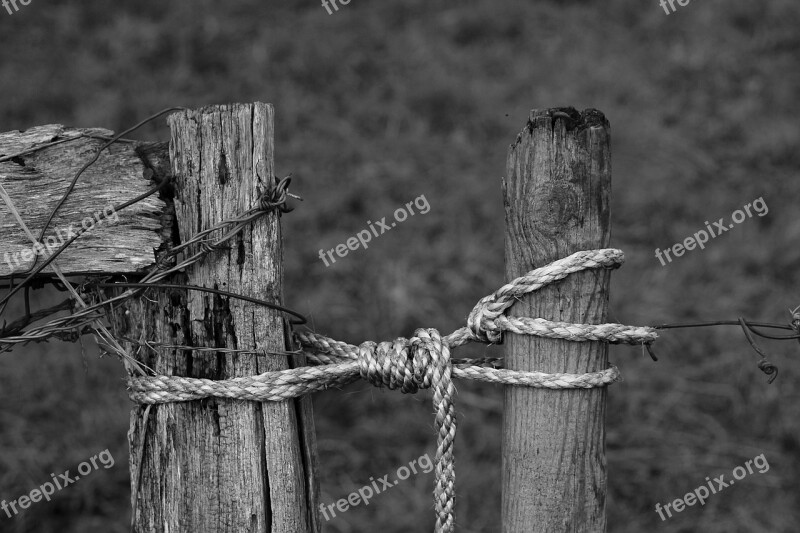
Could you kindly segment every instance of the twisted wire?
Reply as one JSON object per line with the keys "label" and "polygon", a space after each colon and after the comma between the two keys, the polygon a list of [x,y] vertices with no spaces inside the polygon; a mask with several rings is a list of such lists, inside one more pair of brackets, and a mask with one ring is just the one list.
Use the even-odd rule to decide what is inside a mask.
{"label": "twisted wire", "polygon": [[[203,259],[206,255],[223,247],[225,243],[242,231],[248,224],[274,210],[285,212],[292,210],[285,205],[289,196],[300,198],[288,192],[292,177],[288,176],[279,181],[275,187],[262,193],[256,201],[254,206],[242,214],[220,222],[205,230],[201,231],[185,242],[173,248],[159,259],[152,271],[141,280],[142,284],[154,285],[171,274],[187,268]],[[81,331],[86,324],[95,323],[98,330],[105,335],[104,326],[96,322],[105,316],[105,310],[139,295],[146,289],[140,288],[127,290],[116,296],[105,299],[98,290],[90,294],[91,281],[75,289],[63,279],[66,286],[71,290],[73,297],[79,300],[81,296],[90,295],[93,303],[82,303],[82,308],[67,316],[53,319],[46,323],[10,336],[0,328],[0,353],[11,349],[16,345],[45,340],[54,336],[63,336],[68,330]],[[116,354],[123,358],[127,365],[132,365],[139,373],[144,374],[133,359],[113,340],[109,333],[104,339],[106,345],[112,346]],[[173,259],[193,245],[197,245],[199,251],[172,265]],[[55,254],[37,268],[40,270],[55,258]],[[218,231],[223,233],[221,237],[213,239],[208,236]],[[13,293],[24,285],[24,281]],[[155,192],[160,186],[148,192]],[[70,243],[65,243],[63,250]],[[36,242],[31,233],[31,239]]]}

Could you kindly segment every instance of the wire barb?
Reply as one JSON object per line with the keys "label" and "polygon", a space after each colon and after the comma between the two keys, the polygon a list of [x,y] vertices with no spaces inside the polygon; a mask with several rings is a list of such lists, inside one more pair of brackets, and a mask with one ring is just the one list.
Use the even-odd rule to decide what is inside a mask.
{"label": "wire barb", "polygon": [[[8,292],[0,302],[0,316],[11,298],[21,290],[25,291],[25,316],[0,329],[0,353],[11,350],[15,345],[45,340],[51,337],[72,338],[95,330],[90,325],[103,318],[105,308],[110,309],[130,298],[140,297],[147,288],[177,288],[199,290],[240,299],[275,309],[293,316],[290,325],[301,325],[307,323],[304,316],[282,306],[220,290],[181,285],[159,284],[161,280],[202,260],[206,255],[229,248],[227,242],[256,220],[273,211],[284,213],[292,211],[287,205],[288,197],[303,199],[287,191],[291,182],[291,174],[281,179],[275,178],[276,185],[256,199],[255,206],[239,216],[219,222],[212,227],[196,234],[189,240],[173,248],[156,260],[155,268],[138,283],[98,283],[90,280],[75,288],[62,275],[62,285],[78,299],[80,293],[87,294],[94,288],[118,286],[133,289],[108,299],[101,298],[99,291],[90,306],[82,302],[79,310],[66,317],[54,319],[43,325],[24,330],[32,322],[43,319],[58,310],[52,309],[31,313],[28,298],[28,292],[38,274],[51,263],[86,230],[81,228],[57,250],[37,266],[35,262],[26,273],[27,275],[20,284],[14,286],[13,275],[8,286]],[[67,191],[59,204],[53,209],[43,230],[42,235],[58,209],[63,204],[84,171],[97,161],[102,151],[128,133],[140,127],[149,121],[168,112],[186,108],[170,108],[154,115],[108,140],[88,162],[74,176]],[[111,338],[97,339],[101,345],[112,347],[138,374],[144,375],[144,369]],[[171,179],[167,178],[147,192],[115,207],[112,212],[117,212],[154,194],[170,183]],[[176,260],[179,254],[195,244],[199,250],[181,261]],[[222,232],[221,237],[211,239],[210,234]],[[101,214],[101,219],[108,215]],[[3,199],[9,201],[4,194]]]}

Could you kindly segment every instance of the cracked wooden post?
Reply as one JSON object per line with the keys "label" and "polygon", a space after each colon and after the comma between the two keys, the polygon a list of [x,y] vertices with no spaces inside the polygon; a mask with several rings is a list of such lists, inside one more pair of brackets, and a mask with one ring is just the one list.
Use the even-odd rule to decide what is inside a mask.
{"label": "cracked wooden post", "polygon": [[[610,148],[608,125],[603,114],[595,110],[578,111],[569,109],[532,110],[528,123],[509,150],[504,191],[506,215],[506,279],[511,279],[580,250],[606,248],[609,242]],[[606,528],[605,507],[606,485],[605,436],[606,389],[560,390],[507,387],[504,393],[502,531],[506,533],[603,532]],[[579,323],[602,323],[606,321],[609,279],[609,270],[593,270],[576,273],[525,298],[510,309],[512,315]],[[597,342],[574,342],[505,333],[506,368],[525,371],[581,373],[604,370],[608,365],[608,344]]]}
{"label": "cracked wooden post", "polygon": [[[291,533],[320,531],[317,507],[318,490],[314,478],[315,462],[310,399],[263,403],[214,398],[152,406],[148,414],[142,405],[132,409],[130,434],[133,519],[135,532],[167,532],[188,531],[224,533],[256,532]],[[276,311],[234,299],[188,290],[150,289],[143,297],[129,301],[114,313],[114,336],[157,343],[259,351],[255,352],[200,352],[123,344],[140,361],[160,374],[216,379],[247,376],[290,367],[286,355],[267,355],[286,351],[289,344],[283,316]],[[250,209],[262,191],[275,186],[273,159],[273,106],[258,103],[215,106],[173,114],[168,119],[171,129],[170,157],[174,182],[174,201],[176,242],[184,242],[198,232]],[[250,225],[225,249],[210,253],[203,261],[164,281],[216,288],[278,303],[282,301],[282,245],[278,212],[273,211]]]}

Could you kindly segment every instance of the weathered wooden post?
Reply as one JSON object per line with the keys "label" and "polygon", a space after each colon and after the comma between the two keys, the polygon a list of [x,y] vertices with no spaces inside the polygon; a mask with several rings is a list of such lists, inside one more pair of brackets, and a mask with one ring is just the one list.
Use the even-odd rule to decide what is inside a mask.
{"label": "weathered wooden post", "polygon": [[[610,147],[608,124],[603,114],[593,109],[582,113],[569,109],[532,110],[528,123],[509,150],[504,191],[506,214],[506,279],[513,279],[530,270],[581,250],[605,248],[609,243]],[[605,532],[606,465],[605,460],[605,432],[606,388],[559,390],[507,387],[505,392],[502,453],[503,461],[502,531],[509,533]],[[518,303],[509,310],[514,315],[580,323],[605,323],[607,310],[609,271],[593,270],[576,273]],[[602,342],[576,342],[505,333],[506,367],[513,370],[577,373],[600,371],[608,367],[608,347]]]}
{"label": "weathered wooden post", "polygon": [[[261,193],[276,187],[273,164],[273,106],[259,104],[217,106],[171,115],[172,140],[168,152],[165,143],[117,142],[100,151],[113,132],[97,128],[75,129],[52,124],[23,131],[0,133],[0,224],[4,253],[0,278],[24,277],[35,262],[32,242],[64,194],[70,191],[43,238],[49,256],[83,224],[92,228],[55,260],[64,275],[122,276],[131,282],[156,264],[155,250],[164,251],[223,220],[238,216],[254,206]],[[130,431],[133,525],[136,533],[192,531],[213,533],[266,532],[276,533],[319,532],[314,436],[310,397],[296,400],[264,403],[216,399],[133,408]],[[275,311],[233,299],[190,290],[153,288],[137,299],[127,300],[109,316],[114,336],[140,362],[160,374],[221,379],[255,374],[305,364],[305,360],[289,361],[284,354],[289,343],[283,316]],[[215,250],[182,273],[173,275],[164,282],[215,288],[276,303],[282,301],[282,245],[278,213],[273,210],[246,227],[225,249]],[[174,194],[151,196],[101,222],[86,215],[109,214],[109,208],[153,190],[153,178],[174,174]],[[35,316],[8,324],[3,337],[19,336]],[[77,171],[97,155],[96,160],[68,190]],[[220,348],[210,351],[170,348],[164,345]],[[68,302],[49,309],[51,313],[71,307]],[[41,275],[55,272],[51,263]],[[0,348],[9,349],[15,343],[6,341]]]}
{"label": "weathered wooden post", "polygon": [[[136,532],[166,532],[189,531],[223,533],[256,532],[289,533],[320,531],[316,507],[317,489],[314,478],[313,430],[308,399],[262,403],[214,398],[203,400],[133,408],[130,434],[133,519]],[[286,356],[269,355],[286,351],[288,342],[281,313],[252,304],[196,291],[156,288],[116,310],[113,323],[115,337],[134,340],[123,345],[143,363],[160,374],[220,379],[253,375],[289,367]],[[275,187],[273,163],[273,106],[258,104],[215,106],[172,114],[169,119],[172,135],[170,146],[177,238],[181,243],[218,222],[246,212],[265,190]],[[173,275],[167,282],[215,288],[276,303],[282,301],[282,246],[278,212],[271,212],[252,223],[224,249],[214,251],[182,273]],[[159,344],[220,348],[220,351],[194,351],[164,347]]]}

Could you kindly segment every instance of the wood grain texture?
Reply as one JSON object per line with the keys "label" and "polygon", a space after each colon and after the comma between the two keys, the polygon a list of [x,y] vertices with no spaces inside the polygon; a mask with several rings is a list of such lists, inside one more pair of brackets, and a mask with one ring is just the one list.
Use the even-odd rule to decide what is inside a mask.
{"label": "wood grain texture", "polygon": [[[159,167],[160,161],[168,158],[165,146],[123,142],[114,144],[102,152],[100,158],[82,174],[75,188],[48,227],[45,240],[53,251],[67,239],[71,228],[75,231],[84,224],[94,227],[79,238],[55,260],[65,274],[104,273],[138,273],[155,263],[154,250],[161,246],[164,232],[165,204],[155,195],[116,213],[112,207],[140,195],[153,187],[151,166]],[[87,136],[111,136],[113,132],[98,128],[78,129],[55,125],[45,125],[18,132],[0,133],[0,158],[5,158],[63,139],[74,139],[0,162],[0,184],[7,192],[28,228],[37,238],[52,209],[57,205],[77,171],[96,154],[105,141]],[[0,233],[2,240],[0,251],[0,278],[26,271],[33,262],[32,241],[23,230],[5,202],[0,199]],[[107,220],[92,223],[104,211],[112,216]],[[136,150],[149,150],[149,161]],[[53,273],[49,265],[43,273]]]}
{"label": "wood grain texture", "polygon": [[[591,109],[580,113],[567,109],[533,110],[528,123],[509,150],[504,191],[506,215],[506,278],[511,279],[580,250],[607,247],[609,241],[610,149],[608,125],[602,113]],[[605,532],[606,465],[605,460],[605,431],[606,389],[556,390],[507,387],[504,394],[502,530],[507,533]],[[601,323],[606,321],[609,271],[583,271],[542,289],[512,306],[510,314],[579,323]],[[506,334],[506,366],[513,370],[580,373],[598,371],[608,366],[608,345],[597,342],[579,342]]]}
{"label": "wood grain texture", "polygon": [[[135,532],[262,532],[283,533],[318,532],[313,432],[308,400],[261,403],[219,399],[155,405],[145,420],[145,408],[135,407],[130,418],[131,476],[134,484],[141,470],[138,487],[134,486]],[[283,317],[278,312],[241,301],[195,291],[175,290],[149,290],[145,297],[129,303],[115,314],[114,335],[178,345],[222,347],[262,352],[258,355],[250,353],[194,352],[165,349],[138,349],[139,360],[161,374],[220,379],[253,375],[290,366],[286,356],[265,354],[288,349]],[[252,207],[261,192],[273,187],[273,107],[267,104],[234,104],[177,113],[168,118],[172,133],[170,148],[175,184],[174,207],[181,240]],[[282,301],[282,245],[278,212],[270,212],[229,243],[231,248],[211,253],[204,260],[169,281],[222,289],[278,303]],[[136,353],[137,347],[128,343],[125,347]]]}

